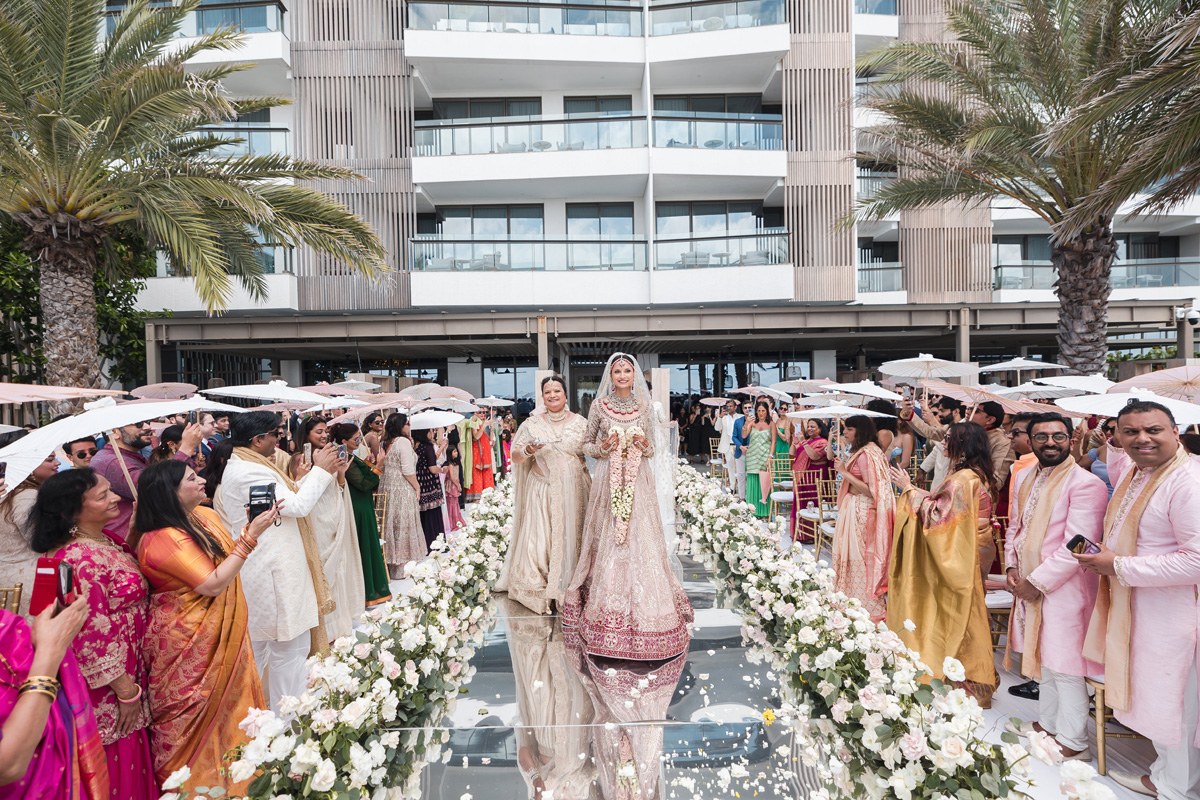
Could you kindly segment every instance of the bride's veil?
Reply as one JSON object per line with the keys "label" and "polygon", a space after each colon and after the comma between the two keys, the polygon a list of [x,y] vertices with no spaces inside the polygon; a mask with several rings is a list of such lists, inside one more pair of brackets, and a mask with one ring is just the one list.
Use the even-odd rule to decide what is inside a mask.
{"label": "bride's veil", "polygon": [[[607,360],[596,397],[598,399],[606,397],[613,392],[615,388],[611,376],[613,366],[617,361],[624,360],[631,364],[634,374],[634,383],[632,389],[632,393],[639,407],[645,410],[645,420],[652,428],[657,426],[658,422],[653,412],[653,399],[642,369],[634,356],[626,353],[616,352]],[[654,429],[644,430],[646,438],[652,442],[654,441]]]}

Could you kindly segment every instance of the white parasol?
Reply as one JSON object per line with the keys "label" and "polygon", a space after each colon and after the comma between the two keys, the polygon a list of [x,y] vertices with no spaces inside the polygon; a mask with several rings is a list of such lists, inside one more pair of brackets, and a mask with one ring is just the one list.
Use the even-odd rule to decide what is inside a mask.
{"label": "white parasol", "polygon": [[0,382],[0,403],[17,403],[70,400],[89,397],[112,396],[120,396],[127,393],[123,390],[109,390],[85,388],[46,386],[35,384]]}
{"label": "white parasol", "polygon": [[979,372],[996,372],[1011,371],[1019,373],[1023,371],[1038,370],[1059,370],[1068,369],[1065,366],[1051,362],[1038,361],[1020,357],[1011,360],[979,368]]}
{"label": "white parasol", "polygon": [[456,387],[438,386],[429,391],[429,399],[434,400],[451,398],[470,403],[475,400],[474,396],[465,390]]}
{"label": "white parasol", "polygon": [[34,431],[0,451],[0,461],[8,463],[6,481],[10,487],[14,487],[28,477],[49,454],[66,442],[89,437],[129,425],[139,424],[148,420],[195,411],[219,411],[242,412],[246,410],[199,397],[189,399],[149,403],[117,404],[110,397],[91,403],[84,412],[49,424]]}
{"label": "white parasol", "polygon": [[880,366],[880,371],[886,375],[899,378],[925,379],[955,377],[975,377],[980,370],[972,364],[935,358],[930,354],[921,354],[915,358],[903,359],[886,362]]}
{"label": "white parasol", "polygon": [[699,399],[699,403],[703,405],[718,407],[723,406],[730,401],[728,398],[720,397],[708,397]]}
{"label": "white parasol", "polygon": [[1106,392],[1116,384],[1107,379],[1102,372],[1095,375],[1082,376],[1078,375],[1072,376],[1060,376],[1032,379],[1035,383],[1072,389],[1076,389],[1095,394],[1100,394]]}
{"label": "white parasol", "polygon": [[370,405],[357,397],[343,396],[327,397],[323,402],[308,408],[304,409],[302,413],[312,413],[339,408],[344,408],[361,407]]}
{"label": "white parasol", "polygon": [[467,401],[462,400],[456,397],[449,397],[447,398],[435,398],[428,401],[423,401],[421,405],[437,409],[447,410],[458,413],[465,414],[470,414],[479,410],[479,406]]}
{"label": "white parasol", "polygon": [[[789,412],[786,417],[799,420],[810,419],[843,419],[856,416],[879,417],[895,419],[894,415],[862,409],[847,405],[839,401],[827,406],[807,409],[797,412]],[[840,449],[840,425],[835,432],[835,450]]]}
{"label": "white parasol", "polygon": [[377,392],[382,388],[379,384],[363,381],[349,379],[331,384],[334,388],[342,391],[346,393],[350,392],[373,393]]}
{"label": "white parasol", "polygon": [[202,394],[288,403],[303,403],[307,406],[319,405],[325,402],[325,397],[299,388],[291,387],[284,381],[280,380],[262,384],[232,386],[203,390]]}
{"label": "white parasol", "polygon": [[414,409],[427,408],[427,402],[408,396],[404,396],[400,394],[390,394],[371,399],[378,401],[371,404],[351,409],[347,412],[331,420],[331,424],[351,422],[364,418],[375,412],[381,412],[393,409],[399,409],[409,413]]}
{"label": "white parasol", "polygon": [[1087,395],[1056,400],[1055,404],[1068,411],[1111,418],[1116,417],[1130,400],[1152,401],[1167,407],[1175,418],[1177,426],[1200,424],[1200,405],[1159,395],[1149,390],[1134,387],[1128,392],[1097,395]]}
{"label": "white parasol", "polygon": [[811,379],[789,380],[771,384],[770,388],[775,390],[792,394],[796,394],[813,393],[821,391],[824,385],[835,381],[830,378],[824,378],[822,379]]}
{"label": "white parasol", "polygon": [[300,390],[327,397],[336,396],[343,396],[366,397],[366,392],[343,386],[326,383],[320,383],[312,385],[297,387]]}
{"label": "white parasol", "polygon": [[148,399],[169,400],[185,398],[195,393],[198,387],[190,383],[168,382],[145,385],[134,389],[129,392],[132,396],[141,399]]}
{"label": "white parasol", "polygon": [[[933,380],[923,380],[920,385],[928,391],[932,391],[943,396],[958,400],[973,407],[988,402],[995,402],[1002,406],[1004,411],[1011,414],[1026,413],[1039,413],[1045,410],[1031,403],[1026,402],[978,387],[966,386]],[[973,412],[969,411],[967,415],[968,420]]]}
{"label": "white parasol", "polygon": [[507,407],[515,405],[514,401],[492,396],[476,399],[475,404],[482,407]]}
{"label": "white parasol", "polygon": [[412,416],[409,421],[412,430],[423,430],[449,427],[464,419],[463,415],[447,411],[430,410],[421,412]]}
{"label": "white parasol", "polygon": [[1110,388],[1109,392],[1127,392],[1134,388],[1148,389],[1160,396],[1193,403],[1200,399],[1200,366],[1190,365],[1166,369],[1134,377],[1121,382]]}
{"label": "white parasol", "polygon": [[438,383],[428,382],[413,385],[400,390],[399,394],[407,397],[411,397],[420,400],[429,400],[432,390],[442,388]]}
{"label": "white parasol", "polygon": [[993,389],[996,393],[1007,397],[1026,400],[1045,399],[1056,399],[1086,394],[1083,390],[1045,385],[1032,382],[1027,382],[1015,387],[1002,387]]}
{"label": "white parasol", "polygon": [[822,386],[823,390],[833,391],[894,401],[900,401],[904,399],[902,395],[888,390],[870,381],[864,380],[859,382],[849,383],[828,383]]}

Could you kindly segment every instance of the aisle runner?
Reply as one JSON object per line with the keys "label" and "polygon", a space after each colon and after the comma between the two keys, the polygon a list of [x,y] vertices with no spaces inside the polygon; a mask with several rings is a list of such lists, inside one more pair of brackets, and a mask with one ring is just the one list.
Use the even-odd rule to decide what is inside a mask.
{"label": "aisle runner", "polygon": [[[937,681],[921,682],[923,668],[893,632],[870,623],[859,603],[833,591],[833,574],[807,554],[782,553],[777,530],[765,535],[751,508],[680,462],[676,495],[679,523],[692,550],[732,592],[748,638],[762,647],[787,696],[783,712],[798,728],[805,763],[815,768],[827,787],[813,796],[980,799],[1006,796],[1027,786],[1030,754],[1008,734],[1003,746],[981,740],[983,718],[974,699]],[[283,707],[297,716],[289,726],[269,712],[253,713],[242,725],[252,739],[230,768],[234,780],[251,780],[248,796],[257,800],[286,795],[325,798],[381,798],[397,787],[406,796],[416,795],[423,766],[440,757],[449,732],[437,727],[475,671],[469,664],[495,612],[491,597],[511,531],[511,488],[506,484],[486,493],[454,540],[411,569],[413,592],[366,613],[366,630],[337,641],[331,655],[311,663],[308,692]],[[1087,800],[1113,796],[1105,786],[1089,782],[1094,772],[1088,764],[1069,762],[1063,766],[1064,793]],[[1040,759],[1053,761],[1052,749],[1035,733],[1030,750]],[[202,785],[206,776],[178,775],[163,788]],[[962,666],[948,658],[944,671],[952,676]]]}

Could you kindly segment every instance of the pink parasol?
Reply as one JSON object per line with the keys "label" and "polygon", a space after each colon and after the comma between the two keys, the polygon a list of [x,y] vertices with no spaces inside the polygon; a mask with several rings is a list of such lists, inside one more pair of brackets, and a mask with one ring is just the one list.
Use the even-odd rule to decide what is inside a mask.
{"label": "pink parasol", "polygon": [[141,399],[168,400],[182,399],[190,396],[196,392],[198,387],[194,384],[166,382],[146,385],[137,388],[129,392],[133,397]]}

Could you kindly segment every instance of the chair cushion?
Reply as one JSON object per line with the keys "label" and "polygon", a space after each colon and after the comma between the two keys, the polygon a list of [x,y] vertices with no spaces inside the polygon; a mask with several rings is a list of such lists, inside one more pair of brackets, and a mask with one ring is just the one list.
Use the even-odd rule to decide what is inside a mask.
{"label": "chair cushion", "polygon": [[1008,609],[1012,607],[1013,596],[1009,591],[1001,590],[991,591],[986,593],[985,598],[986,607],[990,610]]}
{"label": "chair cushion", "polygon": [[774,502],[791,502],[792,498],[792,492],[776,491],[769,495],[770,500]]}

